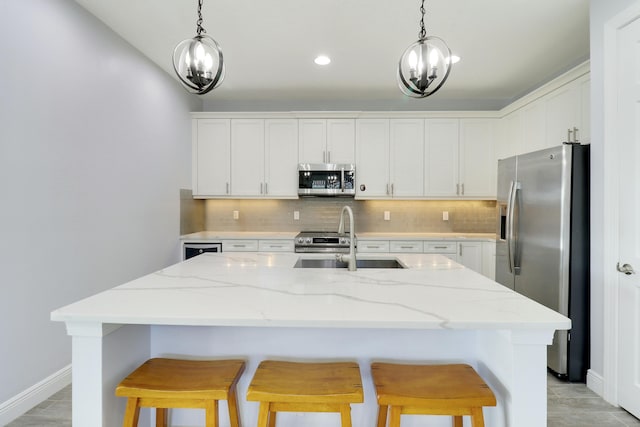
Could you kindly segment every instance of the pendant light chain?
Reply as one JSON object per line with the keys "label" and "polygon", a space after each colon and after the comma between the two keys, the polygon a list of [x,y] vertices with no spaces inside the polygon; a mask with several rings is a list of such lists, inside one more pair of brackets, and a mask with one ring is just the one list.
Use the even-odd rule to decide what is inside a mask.
{"label": "pendant light chain", "polygon": [[426,31],[424,23],[425,10],[424,5],[425,0],[422,0],[422,3],[420,9],[421,14],[420,29],[419,36],[419,40],[422,40],[426,38]]}
{"label": "pendant light chain", "polygon": [[199,37],[202,33],[206,33],[206,31],[202,26],[203,19],[201,10],[203,5],[203,0],[198,0],[198,7],[197,11],[198,15],[197,26],[197,34]]}

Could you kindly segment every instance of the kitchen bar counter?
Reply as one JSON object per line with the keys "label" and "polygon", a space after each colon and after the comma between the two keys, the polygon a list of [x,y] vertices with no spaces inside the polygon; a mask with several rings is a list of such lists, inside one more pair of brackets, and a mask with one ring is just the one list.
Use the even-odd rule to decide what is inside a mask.
{"label": "kitchen bar counter", "polygon": [[[343,269],[293,269],[300,254],[246,253],[204,254],[54,311],[51,320],[66,322],[69,334],[73,337],[73,425],[115,426],[120,424],[125,403],[113,397],[113,390],[120,379],[148,357],[167,355],[187,355],[199,357],[247,357],[247,372],[239,384],[242,415],[246,426],[255,425],[258,407],[244,400],[245,389],[258,362],[266,357],[289,358],[348,358],[360,361],[365,387],[365,404],[353,407],[354,427],[375,425],[375,399],[368,368],[372,359],[420,361],[464,361],[475,366],[497,395],[498,407],[485,409],[488,426],[543,426],[546,422],[546,350],[555,330],[570,328],[570,320],[442,256],[423,254],[390,254],[410,268],[404,269],[361,269],[353,273]],[[279,427],[302,425],[316,427],[334,424],[330,414],[282,416]],[[198,425],[202,414],[176,410],[173,421],[185,426]],[[431,426],[445,425],[436,417]],[[410,419],[402,427],[415,426]],[[322,255],[302,255],[311,259]],[[361,258],[380,258],[372,254]],[[229,421],[222,417],[222,427]]]}

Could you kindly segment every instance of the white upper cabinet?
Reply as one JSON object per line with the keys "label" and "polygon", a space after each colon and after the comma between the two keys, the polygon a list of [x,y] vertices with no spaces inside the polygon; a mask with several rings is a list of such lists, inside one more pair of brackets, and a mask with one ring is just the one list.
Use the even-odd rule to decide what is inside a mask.
{"label": "white upper cabinet", "polygon": [[424,196],[424,119],[390,119],[390,183],[390,196],[397,198],[411,198]]}
{"label": "white upper cabinet", "polygon": [[265,179],[264,197],[292,198],[297,198],[298,184],[297,168],[298,156],[298,121],[295,119],[266,119],[265,124]]}
{"label": "white upper cabinet", "polygon": [[459,119],[425,119],[425,156],[424,187],[426,196],[435,197],[449,197],[456,196],[459,189]]}
{"label": "white upper cabinet", "polygon": [[355,163],[355,119],[299,119],[299,163]]}
{"label": "white upper cabinet", "polygon": [[389,196],[389,119],[358,119],[356,123],[356,198],[385,198]]}
{"label": "white upper cabinet", "polygon": [[230,119],[200,119],[192,121],[192,191],[194,197],[223,197],[229,195],[230,185],[230,170],[231,144]]}
{"label": "white upper cabinet", "polygon": [[577,82],[571,82],[548,95],[545,100],[546,110],[546,146],[549,147],[559,145],[565,142],[574,142],[580,138],[582,123],[582,109],[581,105],[582,99],[582,86]]}
{"label": "white upper cabinet", "polygon": [[496,174],[497,166],[495,154],[494,130],[495,120],[491,119],[426,119],[425,124],[425,197],[444,198],[496,198]]}
{"label": "white upper cabinet", "polygon": [[231,130],[231,195],[239,197],[258,196],[264,195],[264,123],[264,119],[233,119]]}
{"label": "white upper cabinet", "polygon": [[459,190],[458,195],[463,197],[484,198],[495,198],[497,182],[497,163],[495,155],[495,119],[461,119],[460,123],[459,162]]}
{"label": "white upper cabinet", "polygon": [[297,175],[298,143],[297,120],[293,119],[233,119],[231,129],[232,160],[231,165],[231,196],[236,197],[297,198]]}

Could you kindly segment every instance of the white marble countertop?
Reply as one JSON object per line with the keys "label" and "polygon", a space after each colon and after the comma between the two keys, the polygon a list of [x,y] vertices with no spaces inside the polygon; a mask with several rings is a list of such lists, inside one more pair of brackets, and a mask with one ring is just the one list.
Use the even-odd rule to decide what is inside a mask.
{"label": "white marble countertop", "polygon": [[[364,232],[355,234],[359,239],[364,240],[459,240],[463,239],[468,240],[495,241],[496,237],[495,233],[422,233],[418,232],[414,233],[395,233]],[[179,238],[184,241],[236,239],[294,239],[298,232],[287,232],[231,231],[203,231],[184,235]]]}
{"label": "white marble countertop", "polygon": [[[384,258],[395,257],[410,268],[404,269],[363,269],[353,272],[343,269],[292,268],[299,257],[315,258],[328,256],[285,253],[248,253],[203,254],[51,312],[53,321],[123,324],[237,326],[445,329],[570,329],[569,319],[513,291],[442,256],[425,254],[385,254]],[[364,254],[357,257],[375,259],[382,255]]]}

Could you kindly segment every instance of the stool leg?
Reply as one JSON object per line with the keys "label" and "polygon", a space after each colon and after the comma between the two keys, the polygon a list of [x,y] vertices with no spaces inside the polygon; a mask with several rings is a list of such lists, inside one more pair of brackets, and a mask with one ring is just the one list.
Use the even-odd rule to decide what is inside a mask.
{"label": "stool leg", "polygon": [[401,409],[403,409],[399,406],[391,406],[390,411],[389,423],[389,427],[400,427],[400,423]]}
{"label": "stool leg", "polygon": [[483,408],[481,407],[472,407],[471,410],[471,423],[472,427],[484,427]]}
{"label": "stool leg", "polygon": [[138,423],[139,413],[139,404],[138,406],[139,401],[137,398],[129,397],[127,401],[124,419],[123,423],[123,427],[137,427]]}
{"label": "stool leg", "polygon": [[257,426],[260,427],[268,427],[268,422],[270,421],[269,412],[269,402],[262,402],[260,403],[259,412]]}
{"label": "stool leg", "polygon": [[453,427],[463,427],[463,420],[462,416],[453,416]]}
{"label": "stool leg", "polygon": [[351,408],[349,404],[344,404],[346,405],[340,405],[341,421],[342,427],[352,427],[351,414]]}
{"label": "stool leg", "polygon": [[167,427],[167,415],[168,409],[166,408],[156,408],[156,427]]}
{"label": "stool leg", "polygon": [[377,427],[386,427],[388,408],[388,406],[379,405],[379,409],[378,414]]}
{"label": "stool leg", "polygon": [[205,413],[206,421],[205,423],[206,427],[218,427],[219,423],[218,406],[218,400],[206,400],[205,403]]}
{"label": "stool leg", "polygon": [[268,427],[275,427],[276,425],[277,412],[269,410],[268,415],[269,418]]}
{"label": "stool leg", "polygon": [[235,386],[229,393],[227,400],[230,420],[230,427],[241,427],[241,423],[240,419],[236,393]]}

